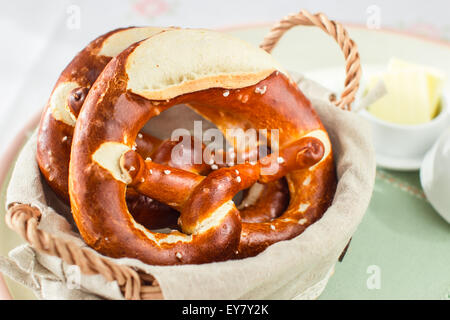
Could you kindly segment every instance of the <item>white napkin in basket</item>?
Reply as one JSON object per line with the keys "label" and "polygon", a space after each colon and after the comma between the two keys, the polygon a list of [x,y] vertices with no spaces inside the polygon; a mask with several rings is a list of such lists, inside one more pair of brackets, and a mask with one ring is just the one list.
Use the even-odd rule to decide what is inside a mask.
{"label": "white napkin in basket", "polygon": [[[375,177],[375,164],[369,129],[364,120],[355,114],[337,109],[328,100],[330,92],[319,85],[300,76],[296,76],[299,86],[312,103],[327,129],[331,139],[335,156],[339,181],[334,202],[321,219],[312,225],[301,235],[291,240],[276,243],[257,256],[246,259],[199,265],[169,266],[151,266],[134,259],[114,259],[117,263],[135,267],[155,276],[166,299],[272,299],[317,298],[324,288],[339,256],[358,226],[369,204]],[[124,299],[116,282],[107,282],[101,275],[89,276],[80,274],[78,267],[68,265],[58,258],[37,252],[28,245],[23,245],[11,251],[8,258],[0,256],[0,271],[30,288],[42,299]],[[40,224],[41,229],[78,242],[81,246],[85,246],[75,229],[69,212],[42,183],[35,159],[36,135],[33,135],[20,154],[9,185],[7,196],[7,206],[13,203],[25,203],[38,207],[43,213]]]}

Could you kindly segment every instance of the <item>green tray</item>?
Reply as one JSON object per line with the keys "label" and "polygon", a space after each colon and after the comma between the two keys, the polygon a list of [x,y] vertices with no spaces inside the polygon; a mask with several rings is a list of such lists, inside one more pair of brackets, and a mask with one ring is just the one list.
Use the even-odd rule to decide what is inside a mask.
{"label": "green tray", "polygon": [[378,169],[374,191],[369,208],[362,222],[353,237],[343,261],[337,264],[335,271],[320,299],[450,299],[450,224],[441,218],[426,199],[420,185],[418,172],[406,173]]}

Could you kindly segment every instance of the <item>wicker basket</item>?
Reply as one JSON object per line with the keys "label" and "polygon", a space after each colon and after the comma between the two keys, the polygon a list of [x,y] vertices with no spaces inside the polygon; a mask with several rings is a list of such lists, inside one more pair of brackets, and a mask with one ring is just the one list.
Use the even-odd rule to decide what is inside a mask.
{"label": "wicker basket", "polygon": [[[83,248],[72,242],[61,239],[38,228],[41,213],[38,209],[25,204],[14,204],[8,210],[5,217],[7,225],[22,236],[34,249],[46,254],[56,256],[60,258],[69,265],[78,265],[82,273],[89,275],[100,274],[108,281],[117,281],[123,296],[127,299],[163,299],[162,291],[154,277],[148,274],[137,271],[127,266],[117,264],[110,260],[90,250]],[[334,98],[332,102],[339,108],[350,111],[350,105],[353,101],[358,88],[361,75],[360,59],[356,45],[342,25],[331,20],[321,13],[311,14],[304,10],[299,13],[290,15],[286,17],[272,27],[260,46],[264,50],[271,52],[285,32],[296,25],[309,26],[316,26],[334,38],[343,52],[346,62],[346,72],[345,87],[339,99]]]}

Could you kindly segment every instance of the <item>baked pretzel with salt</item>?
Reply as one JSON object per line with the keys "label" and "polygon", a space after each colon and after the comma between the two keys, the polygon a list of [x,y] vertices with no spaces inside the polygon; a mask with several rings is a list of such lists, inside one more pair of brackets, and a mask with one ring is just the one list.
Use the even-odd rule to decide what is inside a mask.
{"label": "baked pretzel with salt", "polygon": [[[68,172],[70,149],[75,122],[90,88],[106,65],[114,56],[133,43],[142,40],[167,28],[148,27],[136,28],[135,27],[114,30],[97,38],[81,51],[64,70],[57,82],[41,119],[39,129],[37,149],[37,160],[44,177],[54,191],[65,201],[69,203],[68,188]],[[149,228],[157,228],[175,227],[179,212],[157,201],[127,189],[127,204],[134,218],[140,223]],[[171,151],[180,142],[168,140],[164,141],[140,131],[136,140],[136,149],[144,158],[151,157],[155,162],[166,164],[201,174],[208,174],[211,170],[211,166],[205,163],[195,164],[187,162],[181,163],[174,163],[171,159]],[[262,218],[266,216],[277,216],[286,205],[288,196],[285,187],[279,181],[257,190],[265,192],[260,198],[250,197],[252,203],[241,212],[245,220],[247,216]],[[247,199],[246,206],[250,203]]]}
{"label": "baked pretzel with salt", "polygon": [[[127,48],[108,64],[92,87],[76,122],[72,145],[69,176],[69,192],[74,219],[85,242],[98,251],[108,256],[137,258],[146,263],[163,265],[210,262],[256,255],[275,242],[290,239],[300,234],[312,223],[321,217],[330,204],[335,191],[336,179],[331,146],[327,133],[309,102],[296,85],[268,53],[229,36],[212,31],[171,29],[163,31]],[[246,163],[214,170],[206,177],[192,172],[147,160],[132,149],[140,129],[153,117],[172,106],[183,103],[188,105],[223,131],[230,127],[245,129],[251,128],[278,129],[280,133],[278,146],[268,145],[272,149],[279,149],[279,154],[271,154],[254,163]],[[243,222],[232,198],[241,190],[247,189],[256,183],[267,184],[278,180],[286,176],[290,199],[286,210],[279,216],[264,222]],[[174,230],[170,233],[152,232],[135,221],[128,210],[125,198],[128,185],[140,193],[167,204],[180,211],[179,227],[181,231]]]}

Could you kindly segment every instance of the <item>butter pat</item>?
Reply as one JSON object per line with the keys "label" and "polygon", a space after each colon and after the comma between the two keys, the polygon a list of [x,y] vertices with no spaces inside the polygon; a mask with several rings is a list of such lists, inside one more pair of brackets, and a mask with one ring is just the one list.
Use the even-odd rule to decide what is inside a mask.
{"label": "butter pat", "polygon": [[391,59],[387,72],[373,76],[369,81],[368,90],[374,88],[379,81],[383,81],[387,90],[387,94],[368,107],[368,111],[377,117],[386,121],[402,124],[418,124],[427,122],[431,120],[438,114],[443,85],[445,78],[443,74],[437,70],[427,67],[413,64],[397,59]]}

